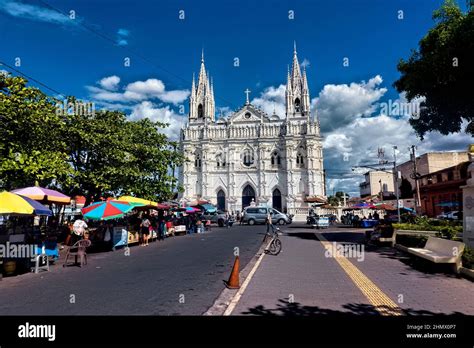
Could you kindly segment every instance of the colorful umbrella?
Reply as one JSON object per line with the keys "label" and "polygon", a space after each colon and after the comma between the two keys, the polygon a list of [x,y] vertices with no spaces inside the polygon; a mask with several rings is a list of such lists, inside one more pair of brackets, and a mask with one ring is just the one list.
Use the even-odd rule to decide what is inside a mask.
{"label": "colorful umbrella", "polygon": [[355,205],[352,207],[361,208],[374,208],[375,206],[373,204],[369,203],[360,203]]}
{"label": "colorful umbrella", "polygon": [[114,200],[110,200],[105,202],[104,201],[92,203],[92,204],[88,206],[81,209],[82,213],[85,218],[97,220],[107,220],[121,217],[138,205],[127,202],[118,201]]}
{"label": "colorful umbrella", "polygon": [[45,215],[50,216],[52,215],[52,211],[46,207],[30,198],[13,193],[5,191],[0,193],[0,214],[10,215],[14,215],[18,214],[23,215]]}
{"label": "colorful umbrella", "polygon": [[398,210],[393,205],[385,203],[376,203],[374,207],[370,209],[378,209],[391,211],[394,210]]}
{"label": "colorful umbrella", "polygon": [[13,190],[12,192],[32,199],[36,201],[47,203],[66,204],[70,204],[71,198],[55,190],[43,188],[36,186],[29,187]]}
{"label": "colorful umbrella", "polygon": [[199,209],[192,207],[186,207],[185,209],[186,213],[193,213],[200,212],[200,209]]}
{"label": "colorful umbrella", "polygon": [[209,201],[201,199],[196,199],[198,200],[194,200],[189,203],[189,206],[194,206],[206,204],[210,203]]}
{"label": "colorful umbrella", "polygon": [[149,207],[157,209],[161,209],[165,210],[170,209],[170,206],[166,204],[163,204],[148,200],[131,196],[122,196],[117,200],[127,202],[134,204],[138,206]]}
{"label": "colorful umbrella", "polygon": [[217,208],[211,204],[202,204],[200,205],[197,206],[206,212],[211,213],[213,213],[217,211]]}

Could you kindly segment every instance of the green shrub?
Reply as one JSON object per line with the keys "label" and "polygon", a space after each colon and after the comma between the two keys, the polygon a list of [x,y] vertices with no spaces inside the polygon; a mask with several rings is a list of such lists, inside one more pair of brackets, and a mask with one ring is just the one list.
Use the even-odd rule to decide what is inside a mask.
{"label": "green shrub", "polygon": [[470,248],[466,246],[463,253],[462,257],[462,261],[463,267],[474,269],[474,249]]}

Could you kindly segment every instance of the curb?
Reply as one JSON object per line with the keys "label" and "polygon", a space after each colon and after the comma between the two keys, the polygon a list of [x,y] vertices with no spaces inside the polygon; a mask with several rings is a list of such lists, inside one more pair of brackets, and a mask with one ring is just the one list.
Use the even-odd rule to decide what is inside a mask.
{"label": "curb", "polygon": [[[223,316],[225,312],[231,303],[233,299],[238,293],[239,289],[229,289],[225,287],[219,295],[214,302],[214,304],[205,312],[201,315],[208,316]],[[264,252],[266,245],[267,238],[264,238],[260,247],[256,254],[252,258],[244,268],[239,274],[241,284],[243,284],[254,266],[260,257]]]}
{"label": "curb", "polygon": [[[474,281],[474,270],[466,268],[467,267],[461,267],[460,270],[460,274],[465,278],[469,280]],[[408,253],[408,247],[399,244],[395,244],[395,248],[401,251]]]}

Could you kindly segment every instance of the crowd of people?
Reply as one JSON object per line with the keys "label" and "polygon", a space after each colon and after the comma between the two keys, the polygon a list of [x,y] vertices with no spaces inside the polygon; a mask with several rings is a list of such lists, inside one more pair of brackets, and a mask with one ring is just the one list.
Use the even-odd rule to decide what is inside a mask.
{"label": "crowd of people", "polygon": [[343,224],[347,225],[351,225],[355,227],[360,227],[362,221],[371,220],[375,220],[379,221],[380,220],[380,216],[378,212],[376,210],[373,214],[371,213],[370,212],[367,218],[364,214],[361,219],[359,215],[352,213],[354,212],[349,212],[343,215],[342,214],[341,220]]}

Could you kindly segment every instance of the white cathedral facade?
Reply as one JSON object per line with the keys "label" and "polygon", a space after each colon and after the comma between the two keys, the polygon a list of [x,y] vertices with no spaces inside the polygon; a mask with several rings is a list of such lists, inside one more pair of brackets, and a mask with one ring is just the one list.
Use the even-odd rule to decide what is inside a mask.
{"label": "white cathedral facade", "polygon": [[180,196],[180,200],[189,201],[199,199],[211,201],[221,210],[240,211],[254,201],[258,205],[266,205],[290,214],[305,215],[308,208],[308,198],[325,196],[325,180],[323,168],[323,153],[319,122],[310,113],[310,94],[305,70],[301,71],[295,47],[292,66],[287,75],[286,96],[286,115],[269,115],[249,102],[248,89],[246,103],[231,115],[216,120],[213,84],[206,69],[203,56],[197,83],[193,79],[189,105],[189,120],[181,131],[180,146],[187,160],[180,170],[180,182],[184,189]]}

